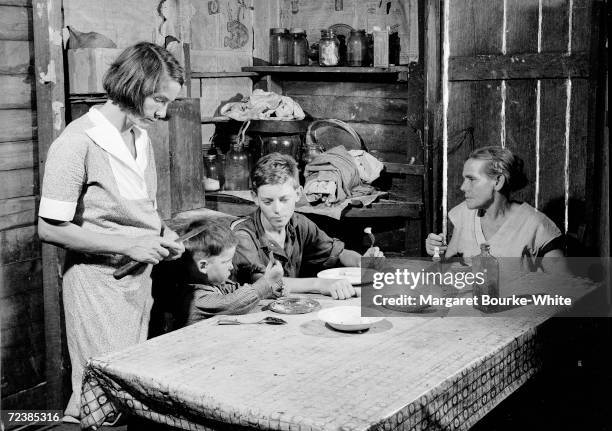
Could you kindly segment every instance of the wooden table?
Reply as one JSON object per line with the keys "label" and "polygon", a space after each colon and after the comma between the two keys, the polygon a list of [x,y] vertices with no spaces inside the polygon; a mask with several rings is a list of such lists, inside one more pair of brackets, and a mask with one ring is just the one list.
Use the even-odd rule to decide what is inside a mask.
{"label": "wooden table", "polygon": [[[283,316],[290,324],[279,326],[258,325],[218,326],[213,318],[89,362],[85,372],[82,427],[98,426],[115,408],[179,428],[196,430],[248,428],[282,430],[467,429],[531,377],[540,368],[538,327],[555,313],[553,309],[539,309],[525,317],[428,317],[414,314],[409,317],[388,317],[364,333],[342,333],[330,329],[313,314]],[[317,296],[323,307],[360,304],[360,300],[337,301]],[[238,318],[254,322],[266,315],[281,316],[269,311],[260,311]],[[567,286],[581,296],[593,287]]]}

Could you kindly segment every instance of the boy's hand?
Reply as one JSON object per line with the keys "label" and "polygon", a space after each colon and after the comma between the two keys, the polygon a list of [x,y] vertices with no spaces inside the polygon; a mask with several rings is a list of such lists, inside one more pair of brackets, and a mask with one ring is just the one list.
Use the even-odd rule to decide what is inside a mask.
{"label": "boy's hand", "polygon": [[358,295],[355,289],[348,280],[344,279],[340,279],[338,280],[325,280],[320,292],[322,294],[330,296],[334,299],[340,300],[344,300]]}
{"label": "boy's hand", "polygon": [[269,262],[266,268],[264,275],[268,281],[272,284],[277,282],[282,279],[283,275],[283,267],[277,259],[272,265],[272,261]]}
{"label": "boy's hand", "polygon": [[428,255],[433,256],[435,248],[438,247],[440,253],[444,253],[448,247],[447,247],[444,235],[442,233],[438,234],[430,233],[426,239],[425,242],[426,247],[426,251]]}

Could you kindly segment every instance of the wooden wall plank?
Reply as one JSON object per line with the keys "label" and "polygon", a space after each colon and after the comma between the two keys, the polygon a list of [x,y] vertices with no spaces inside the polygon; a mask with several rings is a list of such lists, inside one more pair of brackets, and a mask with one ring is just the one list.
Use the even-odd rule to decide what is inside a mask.
{"label": "wooden wall plank", "polygon": [[449,13],[450,19],[449,28],[450,56],[464,56],[486,54],[496,54],[502,52],[503,0],[452,0],[449,5],[450,9]]}
{"label": "wooden wall plank", "polygon": [[204,207],[203,170],[203,162],[200,111],[199,99],[183,99],[173,102],[169,107],[169,113],[171,118],[169,122],[170,148],[171,196],[173,213]]}
{"label": "wooden wall plank", "polygon": [[572,23],[572,52],[585,51],[590,51],[591,45],[591,38],[592,28],[595,24],[593,14],[593,0],[573,0]]}
{"label": "wooden wall plank", "polygon": [[538,208],[546,214],[562,229],[564,225],[565,197],[564,185],[565,177],[564,169],[565,163],[565,138],[566,84],[566,80],[543,80],[541,86],[541,115],[540,138],[540,167]]}
{"label": "wooden wall plank", "polygon": [[[463,193],[459,190],[462,180],[461,176],[464,161],[473,149],[490,145],[501,145],[501,122],[500,118],[501,108],[501,81],[480,81],[478,82],[462,82],[450,83],[449,89],[448,128],[448,205],[449,209],[463,201]],[[474,143],[472,143],[470,136],[465,130],[473,128]]]}
{"label": "wooden wall plank", "polygon": [[591,73],[591,63],[588,52],[580,52],[569,55],[553,53],[500,55],[486,55],[475,57],[471,56],[465,57],[453,57],[449,59],[449,81],[499,79],[518,79],[539,78],[543,79],[573,77],[589,77]]}
{"label": "wooden wall plank", "polygon": [[507,54],[522,53],[536,53],[538,46],[538,32],[539,0],[507,0],[506,20],[507,24],[506,38]]}
{"label": "wooden wall plank", "polygon": [[33,60],[34,52],[33,43],[30,41],[14,41],[0,40],[0,74],[27,74],[33,72]]}
{"label": "wooden wall plank", "polygon": [[42,263],[41,258],[36,258],[7,264],[0,265],[0,298],[4,298],[12,296],[24,291],[40,289],[42,285]]}
{"label": "wooden wall plank", "polygon": [[404,99],[364,99],[360,97],[336,97],[333,104],[330,103],[329,96],[295,96],[294,98],[300,105],[305,112],[315,118],[336,118],[344,121],[373,123],[384,124],[404,124],[406,114],[408,107],[408,102]]}
{"label": "wooden wall plank", "polygon": [[269,28],[280,27],[280,7],[279,0],[271,0],[254,4],[253,17],[253,23],[257,23],[253,26],[254,38],[253,60],[254,64],[258,64],[267,63],[269,59]]}
{"label": "wooden wall plank", "polygon": [[8,109],[6,110],[0,110],[0,142],[6,142],[24,140],[31,140],[36,137],[36,113],[29,109]]}
{"label": "wooden wall plank", "polygon": [[588,196],[587,182],[592,188],[594,184],[587,179],[594,171],[592,161],[593,148],[589,148],[589,96],[589,82],[585,80],[572,80],[571,106],[570,111],[569,170],[569,196],[568,219],[568,231],[582,236],[591,219],[593,205],[588,203],[593,196]]}
{"label": "wooden wall plank", "polygon": [[6,6],[0,5],[0,39],[4,40],[25,41],[32,40],[31,30],[32,28],[32,8],[13,6]]}
{"label": "wooden wall plank", "polygon": [[31,7],[32,5],[32,0],[0,0],[0,5],[13,6]]}
{"label": "wooden wall plank", "polygon": [[415,163],[422,163],[422,150],[418,135],[410,128],[405,125],[390,125],[376,124],[354,123],[347,123],[360,135],[368,149],[383,152],[399,153],[403,158],[397,162],[409,161],[411,157],[415,157]]}
{"label": "wooden wall plank", "polygon": [[35,93],[31,75],[0,75],[0,91],[3,96],[0,100],[0,109],[14,109],[35,108],[33,101]]}
{"label": "wooden wall plank", "polygon": [[14,142],[0,142],[0,170],[5,170],[31,168],[37,164],[37,145],[35,141],[18,141]]}
{"label": "wooden wall plank", "polygon": [[7,171],[0,171],[0,184],[4,184],[0,191],[0,200],[19,197],[31,196],[37,193],[38,189],[38,171],[33,168],[27,168],[23,169],[18,169]]}
{"label": "wooden wall plank", "polygon": [[157,176],[157,203],[159,215],[165,220],[170,219],[172,214],[171,205],[171,200],[172,196],[171,187],[170,157],[169,142],[169,135],[168,122],[158,122],[152,125],[148,134],[154,148]]}
{"label": "wooden wall plank", "polygon": [[22,197],[10,199],[0,200],[0,230],[4,230],[22,226],[32,225],[37,222],[36,215],[36,197],[32,196],[25,197]]}
{"label": "wooden wall plank", "polygon": [[6,264],[40,257],[41,253],[40,248],[40,241],[36,232],[36,226],[27,226],[8,230],[0,231],[0,242],[4,245],[0,250],[0,264]]}
{"label": "wooden wall plank", "polygon": [[569,0],[542,0],[542,52],[566,52],[568,45],[569,6]]}
{"label": "wooden wall plank", "polygon": [[512,198],[534,205],[536,169],[536,114],[537,82],[533,80],[513,80],[507,82],[506,99],[506,147],[524,160],[524,170],[530,182],[524,189],[513,194]]}

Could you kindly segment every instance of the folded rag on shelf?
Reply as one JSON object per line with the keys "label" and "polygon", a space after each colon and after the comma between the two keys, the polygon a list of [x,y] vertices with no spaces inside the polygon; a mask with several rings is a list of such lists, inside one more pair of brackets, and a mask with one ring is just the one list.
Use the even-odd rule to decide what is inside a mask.
{"label": "folded rag on shelf", "polygon": [[249,98],[241,102],[230,102],[224,105],[220,110],[220,114],[239,121],[256,120],[278,120],[283,121],[300,120],[304,119],[305,114],[299,104],[289,97],[280,95],[273,92],[266,92],[257,88]]}

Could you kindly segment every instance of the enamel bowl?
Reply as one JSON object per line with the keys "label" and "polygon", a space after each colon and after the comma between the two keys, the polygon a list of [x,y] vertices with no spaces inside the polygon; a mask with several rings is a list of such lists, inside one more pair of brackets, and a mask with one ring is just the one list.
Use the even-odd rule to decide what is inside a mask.
{"label": "enamel bowl", "polygon": [[357,306],[342,306],[338,307],[328,308],[319,311],[318,315],[319,319],[326,323],[333,328],[342,331],[352,332],[359,331],[363,331],[369,328],[376,323],[384,319],[383,317],[361,317],[361,307]]}

